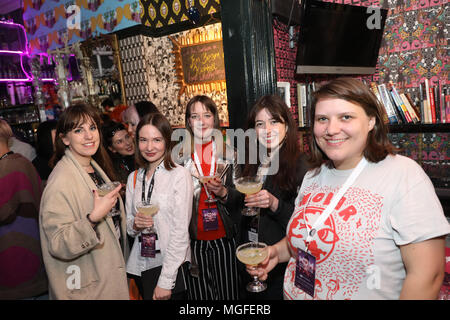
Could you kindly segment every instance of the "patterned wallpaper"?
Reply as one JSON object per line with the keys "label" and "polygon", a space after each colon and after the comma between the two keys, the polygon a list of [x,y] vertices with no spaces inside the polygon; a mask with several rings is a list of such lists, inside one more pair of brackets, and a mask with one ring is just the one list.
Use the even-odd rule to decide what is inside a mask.
{"label": "patterned wallpaper", "polygon": [[[370,0],[366,1],[354,0],[324,0],[322,1],[367,6],[381,6],[389,10],[375,74],[370,76],[358,77],[368,81],[373,81],[377,83],[385,83],[389,81],[396,83],[399,89],[409,92],[415,97],[418,92],[417,85],[427,77],[434,85],[438,80],[442,84],[450,84],[449,73],[449,51],[450,47],[449,38],[450,27],[448,18],[450,14],[450,5],[448,0]],[[402,149],[401,153],[417,161],[424,169],[430,177],[436,187],[450,188],[450,152],[448,146],[450,133],[396,133],[390,134],[391,141],[398,147]],[[274,20],[274,38],[276,62],[278,81],[288,81],[291,85],[291,110],[295,118],[298,118],[296,83],[300,82],[329,80],[339,75],[294,75],[296,52],[296,45],[293,49],[289,49],[289,37],[287,26],[280,21]],[[300,134],[300,144],[304,151],[308,153],[308,144],[309,134]]]}
{"label": "patterned wallpaper", "polygon": [[164,1],[158,0],[139,0],[144,9],[141,14],[141,20],[144,25],[155,28],[160,28],[184,21],[189,20],[188,10],[191,6],[197,8],[199,16],[204,16],[215,13],[220,11],[220,0],[168,0]]}
{"label": "patterned wallpaper", "polygon": [[[120,47],[127,101],[128,105],[143,100],[151,100],[169,120],[172,125],[178,127],[184,127],[184,121],[185,107],[190,98],[197,94],[203,94],[207,95],[213,99],[218,107],[220,121],[222,126],[228,126],[228,114],[226,88],[217,89],[207,93],[199,92],[187,92],[179,95],[180,89],[175,72],[175,58],[172,52],[173,48],[172,41],[167,37],[154,38],[140,35],[120,40]],[[213,29],[217,33],[221,34],[221,29],[220,24],[215,24],[170,35],[176,39],[195,33],[198,29],[201,32],[207,32]]]}
{"label": "patterned wallpaper", "polygon": [[[69,45],[76,42],[82,41],[96,33],[102,34],[109,33],[133,26],[140,23],[140,5],[139,0],[28,0],[24,0],[23,17],[24,22],[31,48],[31,53],[46,52],[48,48],[51,50],[64,46],[64,34],[67,33]],[[68,18],[75,14],[65,9],[74,4],[80,8],[80,29],[68,27],[68,23],[73,25],[76,20]]]}

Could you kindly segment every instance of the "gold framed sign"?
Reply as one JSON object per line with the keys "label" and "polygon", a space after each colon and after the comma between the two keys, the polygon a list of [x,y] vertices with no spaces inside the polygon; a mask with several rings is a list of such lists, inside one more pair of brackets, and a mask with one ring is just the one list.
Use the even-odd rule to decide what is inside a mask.
{"label": "gold framed sign", "polygon": [[218,90],[225,90],[226,87],[223,45],[222,39],[204,40],[197,37],[198,41],[190,41],[182,38],[180,43],[174,37],[169,37],[173,44],[173,52],[175,56],[176,73],[177,79],[176,83],[180,84],[180,89],[179,93],[180,97],[186,91],[187,93],[196,92],[206,93]]}

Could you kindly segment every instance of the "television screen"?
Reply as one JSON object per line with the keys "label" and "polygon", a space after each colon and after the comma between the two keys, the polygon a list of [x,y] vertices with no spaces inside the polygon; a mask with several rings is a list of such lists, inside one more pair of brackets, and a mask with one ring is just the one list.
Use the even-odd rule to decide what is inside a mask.
{"label": "television screen", "polygon": [[376,65],[387,13],[387,9],[362,7],[311,0],[303,0],[297,56],[297,73],[371,74],[375,72]]}

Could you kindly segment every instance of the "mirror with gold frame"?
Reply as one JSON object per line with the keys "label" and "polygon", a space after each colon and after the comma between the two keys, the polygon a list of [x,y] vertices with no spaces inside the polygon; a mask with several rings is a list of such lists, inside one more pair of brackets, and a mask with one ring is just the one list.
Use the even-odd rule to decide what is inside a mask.
{"label": "mirror with gold frame", "polygon": [[89,58],[89,71],[91,74],[92,83],[90,86],[90,91],[91,101],[95,106],[99,107],[103,101],[109,98],[113,101],[115,105],[121,104],[125,106],[126,102],[121,62],[117,38],[116,34],[107,34],[88,39],[80,44],[84,57]]}

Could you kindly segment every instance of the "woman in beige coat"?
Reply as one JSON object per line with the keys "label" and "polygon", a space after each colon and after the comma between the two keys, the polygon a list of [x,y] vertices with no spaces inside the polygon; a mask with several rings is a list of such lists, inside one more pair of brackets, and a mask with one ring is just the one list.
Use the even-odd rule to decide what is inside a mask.
{"label": "woman in beige coat", "polygon": [[[54,169],[50,175],[42,197],[40,212],[40,234],[44,261],[49,280],[49,291],[50,299],[129,299],[125,266],[128,250],[126,239],[126,221],[123,204],[119,196],[121,185],[105,196],[100,198],[96,190],[99,184],[110,181],[109,177],[113,178],[110,162],[102,146],[99,131],[100,118],[93,108],[83,105],[76,105],[65,110],[58,122],[55,142]],[[121,213],[113,217],[107,215],[115,205]]]}

